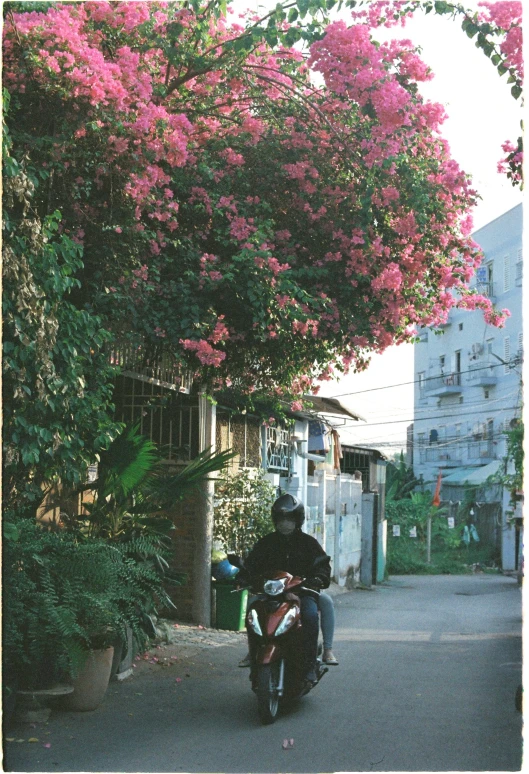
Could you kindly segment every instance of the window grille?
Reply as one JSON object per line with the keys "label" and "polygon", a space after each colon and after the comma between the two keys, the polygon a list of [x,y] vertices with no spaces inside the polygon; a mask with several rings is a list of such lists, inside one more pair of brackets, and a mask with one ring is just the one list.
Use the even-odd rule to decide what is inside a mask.
{"label": "window grille", "polygon": [[140,433],[148,437],[160,446],[164,459],[171,461],[187,461],[194,458],[198,453],[198,405],[196,397],[186,395],[143,380],[121,375],[117,378],[114,396],[116,419],[132,425],[138,424]]}
{"label": "window grille", "polygon": [[216,423],[216,447],[218,451],[225,451],[230,450],[236,453],[232,466],[242,468],[257,468],[261,466],[261,453],[260,424],[258,420],[252,417],[235,415],[217,408]]}
{"label": "window grille", "polygon": [[291,468],[290,439],[290,431],[281,427],[266,427],[266,467],[269,472],[289,473]]}

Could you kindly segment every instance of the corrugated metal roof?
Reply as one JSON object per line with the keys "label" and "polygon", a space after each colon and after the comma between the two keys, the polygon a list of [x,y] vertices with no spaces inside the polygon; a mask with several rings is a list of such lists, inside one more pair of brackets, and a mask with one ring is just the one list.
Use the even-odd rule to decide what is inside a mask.
{"label": "corrugated metal roof", "polygon": [[350,408],[343,402],[336,398],[308,395],[304,395],[302,400],[312,404],[312,408],[304,412],[298,412],[302,414],[304,413],[327,414],[337,416],[346,416],[355,420],[366,421],[360,414]]}
{"label": "corrugated metal roof", "polygon": [[459,485],[481,485],[492,475],[498,472],[501,466],[500,460],[495,460],[484,466],[476,468],[474,467],[462,467],[457,469],[442,479],[442,484]]}

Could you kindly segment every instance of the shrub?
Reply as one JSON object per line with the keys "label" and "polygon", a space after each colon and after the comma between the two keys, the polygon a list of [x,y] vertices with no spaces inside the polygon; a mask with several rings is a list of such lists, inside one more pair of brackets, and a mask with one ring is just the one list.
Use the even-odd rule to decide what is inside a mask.
{"label": "shrub", "polygon": [[3,562],[4,578],[4,616],[3,667],[7,674],[17,675],[21,685],[31,688],[41,687],[74,677],[90,649],[107,647],[125,639],[126,626],[131,627],[135,638],[140,645],[147,643],[148,635],[146,612],[154,611],[156,602],[165,598],[161,575],[145,562],[137,562],[129,556],[140,547],[114,544],[95,538],[87,538],[65,531],[48,531],[29,519],[18,522],[11,530],[4,530]]}
{"label": "shrub", "polygon": [[217,482],[215,493],[214,526],[214,538],[220,542],[225,550],[241,555],[246,554],[253,546],[257,540],[272,531],[274,527],[270,516],[271,508],[276,496],[276,488],[264,478],[263,470],[244,469]]}

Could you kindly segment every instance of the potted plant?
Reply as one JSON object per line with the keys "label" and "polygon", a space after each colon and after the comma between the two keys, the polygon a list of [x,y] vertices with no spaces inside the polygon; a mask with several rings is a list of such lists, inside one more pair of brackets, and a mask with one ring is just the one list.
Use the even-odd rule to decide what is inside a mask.
{"label": "potted plant", "polygon": [[10,539],[4,539],[4,668],[7,674],[15,674],[22,689],[37,690],[77,679],[86,663],[94,660],[92,654],[97,651],[107,651],[106,661],[111,660],[110,650],[116,641],[125,639],[127,627],[131,628],[137,641],[144,644],[148,637],[142,611],[154,608],[156,601],[164,596],[162,577],[152,568],[131,559],[125,547],[114,546],[99,538],[87,538],[71,532],[47,530],[30,519],[20,522]]}

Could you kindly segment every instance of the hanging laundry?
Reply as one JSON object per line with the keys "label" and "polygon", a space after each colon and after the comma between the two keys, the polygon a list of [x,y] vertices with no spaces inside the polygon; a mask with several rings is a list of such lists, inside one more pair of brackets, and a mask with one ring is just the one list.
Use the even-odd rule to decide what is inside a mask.
{"label": "hanging laundry", "polygon": [[475,542],[479,542],[480,540],[477,530],[474,524],[470,524],[470,535]]}
{"label": "hanging laundry", "polygon": [[321,420],[310,420],[309,425],[308,452],[321,452],[326,454],[330,449],[330,444],[326,426]]}
{"label": "hanging laundry", "polygon": [[333,465],[335,470],[340,470],[340,460],[343,456],[340,440],[338,432],[333,428],[331,432],[333,447]]}
{"label": "hanging laundry", "polygon": [[470,543],[470,532],[468,526],[465,525],[462,538],[463,542],[468,546]]}

